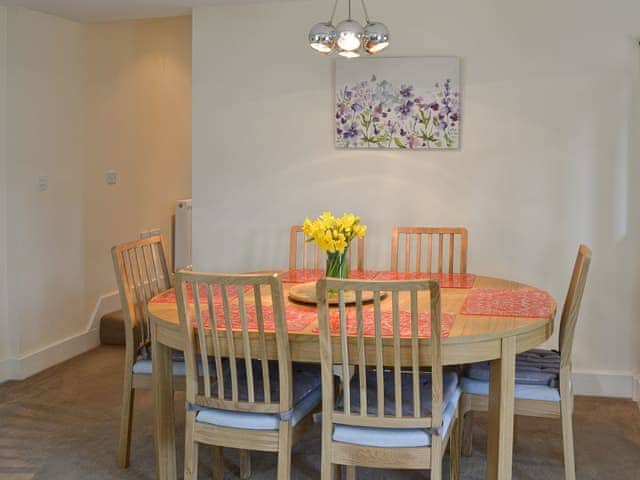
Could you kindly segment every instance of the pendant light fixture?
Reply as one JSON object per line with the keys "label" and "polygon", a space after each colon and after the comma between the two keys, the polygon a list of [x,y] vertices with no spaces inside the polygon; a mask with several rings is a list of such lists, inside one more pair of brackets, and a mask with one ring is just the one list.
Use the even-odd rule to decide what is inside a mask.
{"label": "pendant light fixture", "polygon": [[361,3],[366,23],[364,28],[356,21],[351,18],[351,0],[348,0],[348,18],[334,27],[333,23],[339,0],[335,0],[330,20],[316,24],[311,29],[309,35],[309,45],[319,53],[327,55],[337,51],[339,55],[348,58],[355,58],[360,56],[360,51],[363,50],[371,55],[377,54],[389,45],[389,32],[386,26],[379,22],[371,22],[369,18],[364,0]]}

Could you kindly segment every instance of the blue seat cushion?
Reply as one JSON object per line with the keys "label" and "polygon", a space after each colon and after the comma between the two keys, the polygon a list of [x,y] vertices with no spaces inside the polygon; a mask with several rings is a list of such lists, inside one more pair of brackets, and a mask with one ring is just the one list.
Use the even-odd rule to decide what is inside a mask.
{"label": "blue seat cushion", "polygon": [[[320,365],[316,364],[292,363],[292,386],[294,402],[296,398],[300,399],[312,390],[321,386],[321,376]],[[236,376],[238,383],[238,401],[248,401],[248,390],[247,371],[244,359],[236,359]],[[264,388],[261,362],[257,360],[251,361],[252,369],[255,400],[259,402],[264,401]],[[269,361],[268,365],[271,400],[278,403],[280,394],[279,370],[277,361]],[[232,400],[232,389],[230,360],[226,358],[222,360],[224,391],[225,399]]]}
{"label": "blue seat cushion", "polygon": [[[555,387],[551,387],[547,385],[537,385],[515,384],[515,388],[514,395],[516,399],[543,400],[543,401],[560,402],[560,396],[559,389]],[[488,396],[489,392],[489,382],[463,377],[461,381],[462,388],[464,393]]]}
{"label": "blue seat cushion", "polygon": [[[316,407],[322,400],[320,365],[294,363],[292,367],[293,407],[290,413],[290,421],[293,427]],[[219,426],[253,430],[277,430],[282,417],[278,414],[267,414],[218,409],[200,408],[196,416],[196,422],[206,423]],[[248,397],[246,375],[246,369],[243,362],[239,360],[237,373],[239,390],[238,394],[239,400],[246,401]],[[254,389],[256,401],[264,401],[264,396],[261,369],[261,365],[257,362],[253,362]],[[277,362],[269,362],[271,395],[273,401],[278,401],[279,395],[279,383]],[[225,367],[224,379],[225,398],[231,398],[230,369]]]}
{"label": "blue seat cushion", "polygon": [[[152,372],[152,362],[150,349],[143,349],[140,355],[134,364],[132,370],[133,374],[145,374],[150,375]],[[186,373],[186,369],[184,361],[184,355],[182,351],[174,350],[172,351],[173,369],[173,376],[184,376]]]}
{"label": "blue seat cushion", "polygon": [[[431,434],[429,430],[425,429],[413,429],[381,428],[363,427],[343,425],[338,424],[334,426],[333,441],[365,446],[380,447],[427,447],[431,445]],[[443,413],[443,427],[442,436],[445,437],[448,433],[453,423],[458,405],[459,400],[462,392],[460,387],[456,386],[453,390],[444,406]],[[430,390],[427,394],[431,395]]]}
{"label": "blue seat cushion", "polygon": [[[401,373],[402,411],[403,416],[414,416],[413,393],[413,374],[406,372]],[[385,371],[383,375],[384,389],[384,410],[386,415],[395,415],[395,384],[393,371]],[[430,372],[424,372],[420,374],[421,394],[421,416],[429,416],[432,408],[432,380]],[[377,415],[377,375],[375,370],[369,370],[366,378],[367,388],[367,411],[369,415]],[[458,375],[454,372],[450,371],[443,374],[443,405],[447,404],[453,396],[458,385]],[[350,383],[351,413],[360,413],[360,381],[357,371]],[[343,409],[343,396],[338,398],[337,409]]]}
{"label": "blue seat cushion", "polygon": [[[516,355],[516,374],[515,383],[521,385],[526,385],[558,387],[559,383],[560,355],[558,352],[551,350],[535,349]],[[480,362],[471,365],[466,368],[465,377],[475,380],[489,382],[489,362]]]}

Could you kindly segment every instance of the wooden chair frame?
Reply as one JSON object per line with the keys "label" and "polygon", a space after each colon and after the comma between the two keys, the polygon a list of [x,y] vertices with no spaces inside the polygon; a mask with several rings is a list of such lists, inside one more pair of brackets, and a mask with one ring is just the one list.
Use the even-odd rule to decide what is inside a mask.
{"label": "wooden chair frame", "polygon": [[[292,409],[292,369],[282,286],[277,275],[246,274],[242,275],[210,274],[181,271],[176,274],[178,311],[181,329],[185,337],[186,385],[186,401],[197,408],[213,408],[242,412],[284,414]],[[290,421],[281,418],[278,430],[252,430],[226,427],[196,422],[196,411],[190,409],[186,415],[185,454],[184,480],[196,480],[198,476],[198,443],[214,446],[214,478],[221,480],[224,475],[222,457],[222,447],[273,452],[278,452],[278,480],[289,480],[291,473],[291,445],[312,423],[310,415],[293,428]],[[262,290],[269,289],[275,327],[275,349],[272,341],[267,341],[264,326]],[[245,287],[251,288],[258,326],[258,339],[251,339],[248,328],[245,297]],[[205,327],[201,311],[205,308],[213,325],[218,324],[213,304],[215,295],[221,296],[224,308],[225,328]],[[234,331],[231,326],[229,288],[235,288],[242,331]],[[272,399],[270,391],[271,381],[267,360],[278,360],[279,400]],[[247,400],[240,399],[237,366],[237,359],[244,360],[247,377]],[[254,373],[252,363],[255,359],[260,361],[263,385],[262,400],[258,400],[253,381]],[[207,293],[207,305],[202,305],[198,295],[194,295],[194,303],[191,307],[186,300],[186,287],[188,283],[196,291],[203,285]],[[231,398],[226,398],[224,381],[223,356],[229,360]],[[199,355],[203,372],[203,382],[199,380],[197,361]],[[197,335],[188,317],[193,316],[197,325]],[[213,357],[213,372],[209,364],[209,357]],[[214,286],[221,290],[214,294]],[[212,385],[212,377],[217,382]]]}
{"label": "wooden chair frame", "polygon": [[[575,330],[592,256],[591,250],[586,245],[580,245],[578,251],[561,316],[559,337],[560,355],[561,356],[559,378],[560,402],[524,399],[515,399],[515,408],[514,413],[518,415],[561,419],[562,429],[565,476],[565,480],[575,480],[575,462],[573,428],[572,422],[574,399],[571,377],[572,364],[571,359]],[[462,412],[464,416],[463,437],[463,454],[471,456],[472,444],[472,412],[477,411],[488,411],[488,397],[482,395],[464,394],[462,401]]]}
{"label": "wooden chair frame", "polygon": [[[452,479],[458,478],[460,432],[457,411],[451,427],[445,437],[433,433],[430,447],[373,447],[334,441],[333,430],[335,424],[355,426],[385,428],[436,428],[442,425],[443,411],[443,370],[442,366],[440,289],[438,283],[430,280],[382,281],[341,280],[326,278],[317,282],[318,312],[322,377],[323,403],[321,479],[334,480],[338,465],[346,465],[348,478],[355,478],[355,465],[382,468],[431,469],[431,479],[440,480],[442,476],[442,463],[446,442],[450,441]],[[430,293],[431,341],[418,338],[418,294],[422,291]],[[425,358],[429,359],[432,375],[432,409],[430,417],[423,415],[421,404],[420,374],[425,366]],[[410,338],[400,338],[399,293],[410,295],[412,334]],[[389,415],[384,412],[384,389],[383,374],[385,367],[392,367],[394,375],[395,415]],[[381,292],[388,292],[391,296],[393,323],[393,337],[383,337],[381,322]],[[363,292],[373,292],[375,337],[365,336],[363,330]],[[402,411],[401,373],[410,371],[413,384],[413,415],[407,417]],[[346,323],[345,292],[354,292],[357,327],[357,337],[348,337]],[[368,412],[366,372],[369,367],[375,367],[377,392],[377,410],[376,414]],[[339,296],[340,332],[334,336],[331,331],[327,298],[330,291]],[[351,410],[350,382],[353,366],[357,366],[360,384],[358,413]],[[341,370],[343,404],[342,411],[335,407],[334,364]]]}
{"label": "wooden chair frame", "polygon": [[[312,243],[308,242],[304,239],[303,229],[303,225],[293,225],[290,230],[289,267],[289,269],[294,270],[299,268],[304,269],[316,269],[324,270],[325,266],[326,254],[323,252]],[[364,238],[357,238],[352,241],[348,251],[349,262],[352,267],[354,264],[353,260],[355,255],[357,271],[364,271],[364,266],[365,244]],[[302,265],[298,265],[299,249],[299,238],[302,233],[302,255],[301,257]],[[354,255],[354,246],[357,251]]]}
{"label": "wooden chair frame", "polygon": [[[394,227],[392,234],[391,259],[391,271],[400,271],[399,259],[400,237],[404,236],[404,271],[409,272],[414,266],[415,272],[438,273],[444,273],[445,265],[449,267],[447,273],[467,273],[468,232],[466,228],[460,227]],[[455,258],[455,240],[456,236],[460,237],[459,258],[459,272],[454,272]],[[424,236],[426,236],[426,250],[423,263],[422,245]],[[444,261],[444,246],[448,244],[448,256],[446,265]],[[414,262],[412,262],[412,246],[415,242]],[[436,268],[434,272],[434,254],[436,254]],[[437,239],[437,244],[434,249],[434,235]],[[426,269],[422,268],[426,261]],[[444,243],[447,236],[449,241]],[[412,241],[413,237],[417,240]]]}
{"label": "wooden chair frame", "polygon": [[[135,393],[135,389],[152,389],[151,374],[133,374],[133,366],[142,350],[150,345],[150,332],[147,305],[150,298],[172,287],[172,277],[168,267],[166,243],[161,235],[117,245],[111,249],[112,258],[123,312],[125,331],[125,351],[124,376],[119,445],[118,464],[120,468],[128,467],[130,459],[131,430]],[[176,376],[174,385],[176,390],[184,390],[184,379]]]}

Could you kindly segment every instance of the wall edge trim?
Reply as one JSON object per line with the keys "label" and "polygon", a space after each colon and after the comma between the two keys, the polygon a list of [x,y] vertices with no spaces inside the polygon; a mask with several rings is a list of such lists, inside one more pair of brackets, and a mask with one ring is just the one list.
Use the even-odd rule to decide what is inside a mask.
{"label": "wall edge trim", "polygon": [[0,361],[0,383],[10,380],[22,380],[46,369],[70,359],[96,347],[100,345],[99,334],[99,321],[104,314],[114,310],[120,308],[119,295],[117,291],[112,291],[99,296],[90,315],[85,329],[37,350],[22,355],[18,357],[10,358]]}

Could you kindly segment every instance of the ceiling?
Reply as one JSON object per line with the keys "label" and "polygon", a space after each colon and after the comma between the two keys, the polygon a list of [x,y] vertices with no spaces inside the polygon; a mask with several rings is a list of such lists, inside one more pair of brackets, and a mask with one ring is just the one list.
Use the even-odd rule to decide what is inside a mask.
{"label": "ceiling", "polygon": [[51,14],[82,22],[91,21],[104,21],[184,15],[190,14],[192,8],[211,5],[250,3],[264,3],[273,2],[279,0],[0,0],[0,4],[11,6],[21,6],[26,8]]}

